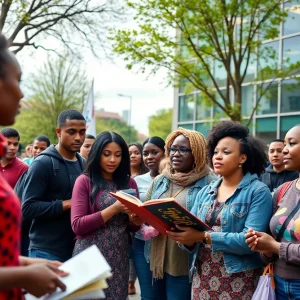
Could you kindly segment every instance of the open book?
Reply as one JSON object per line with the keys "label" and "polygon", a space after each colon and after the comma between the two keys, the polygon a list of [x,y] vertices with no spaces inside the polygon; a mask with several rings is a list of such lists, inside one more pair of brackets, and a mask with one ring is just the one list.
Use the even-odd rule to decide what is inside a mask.
{"label": "open book", "polygon": [[111,269],[105,259],[96,245],[93,245],[67,261],[60,268],[70,274],[68,276],[60,278],[61,280],[68,287],[64,293],[59,289],[54,293],[38,298],[28,294],[26,296],[25,300],[39,299],[48,300],[71,299],[88,299],[95,298],[93,299],[106,298],[103,289],[108,287],[105,279],[111,276]]}
{"label": "open book", "polygon": [[182,226],[187,226],[192,227],[200,231],[213,230],[209,226],[192,214],[182,206],[173,198],[168,198],[151,200],[143,203],[137,198],[131,195],[121,191],[115,193],[111,192],[110,194],[118,200],[134,213],[141,218],[147,223],[152,226],[156,229],[162,234],[166,235],[166,231],[170,231],[172,227],[176,229],[175,224]]}

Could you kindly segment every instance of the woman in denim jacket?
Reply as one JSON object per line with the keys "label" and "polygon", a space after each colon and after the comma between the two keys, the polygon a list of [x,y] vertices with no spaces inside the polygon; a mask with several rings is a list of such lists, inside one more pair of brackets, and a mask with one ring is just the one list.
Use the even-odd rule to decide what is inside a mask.
{"label": "woman in denim jacket", "polygon": [[[215,177],[209,174],[210,172],[207,162],[206,155],[206,142],[204,136],[198,132],[179,128],[168,136],[166,143],[167,157],[169,157],[170,161],[163,170],[161,175],[155,178],[148,192],[145,200],[156,199],[160,199],[172,197],[178,202],[189,210],[192,208],[197,193]],[[146,258],[150,262],[150,266],[155,284],[155,289],[152,289],[152,295],[147,294],[147,300],[151,299],[155,300],[159,299],[176,300],[189,300],[191,297],[191,284],[189,278],[189,256],[187,252],[179,248],[175,242],[167,237],[160,234],[156,237],[151,239],[151,246],[149,249],[149,243],[145,244]]]}
{"label": "woman in denim jacket", "polygon": [[200,232],[191,228],[176,226],[184,232],[176,233],[170,231],[169,236],[173,239],[193,250],[197,271],[193,278],[192,291],[193,299],[251,299],[261,270],[262,263],[258,255],[252,252],[245,242],[244,235],[250,227],[262,231],[266,230],[272,213],[272,198],[268,187],[258,180],[258,175],[263,171],[267,161],[267,157],[264,151],[264,144],[259,140],[248,136],[248,129],[239,123],[228,121],[219,124],[211,130],[208,140],[208,154],[215,172],[223,177],[204,188],[198,193],[191,212],[211,226],[214,231],[208,232]]}

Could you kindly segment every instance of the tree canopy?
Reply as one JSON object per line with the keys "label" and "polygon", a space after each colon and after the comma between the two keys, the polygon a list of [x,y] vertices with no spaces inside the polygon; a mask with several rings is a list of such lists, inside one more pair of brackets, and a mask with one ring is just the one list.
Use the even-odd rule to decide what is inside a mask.
{"label": "tree canopy", "polygon": [[[209,106],[215,106],[228,117],[233,120],[242,121],[242,84],[247,83],[257,86],[257,100],[249,117],[249,124],[255,111],[259,107],[260,101],[274,81],[293,76],[299,73],[300,62],[292,62],[287,56],[280,60],[278,52],[272,47],[272,43],[263,43],[263,41],[270,41],[278,37],[281,24],[295,7],[291,6],[287,9],[283,9],[284,0],[215,0],[211,1],[203,0],[127,0],[127,5],[136,12],[135,19],[138,25],[136,29],[111,29],[111,38],[114,44],[114,51],[125,59],[128,69],[138,67],[140,71],[155,74],[161,67],[168,70],[168,83],[178,86],[188,94],[195,90],[199,91],[202,101]],[[251,74],[250,67],[257,64],[259,71],[255,74]]]}
{"label": "tree canopy", "polygon": [[[26,47],[42,48],[55,51],[60,45],[74,53],[82,52],[82,48],[89,48],[97,57],[99,46],[105,49],[105,39],[107,26],[120,17],[121,11],[118,0],[105,0],[100,2],[96,0],[14,0],[3,0],[1,3],[0,26],[0,31],[6,35],[12,48],[13,52],[17,53]],[[57,42],[57,48],[53,45],[53,41]],[[49,46],[49,39],[53,40]]]}
{"label": "tree canopy", "polygon": [[121,135],[127,143],[139,141],[138,140],[137,130],[132,126],[129,126],[125,121],[121,120],[116,120],[112,119],[110,120],[96,119],[96,130],[97,134],[99,134],[104,131],[112,131],[117,133]]}
{"label": "tree canopy", "polygon": [[22,111],[18,117],[14,126],[20,133],[22,141],[27,143],[32,142],[33,138],[39,135],[43,134],[49,137],[52,143],[58,142],[55,131],[57,124],[57,118],[60,112],[66,109],[77,109],[82,112],[83,105],[86,98],[89,85],[86,74],[82,69],[80,65],[76,64],[74,59],[65,59],[57,57],[54,59],[49,56],[48,60],[36,73],[31,75],[30,80],[26,88],[29,95],[24,102]]}
{"label": "tree canopy", "polygon": [[158,111],[153,115],[149,117],[149,132],[150,136],[158,136],[164,139],[171,133],[172,129],[172,109],[162,109]]}

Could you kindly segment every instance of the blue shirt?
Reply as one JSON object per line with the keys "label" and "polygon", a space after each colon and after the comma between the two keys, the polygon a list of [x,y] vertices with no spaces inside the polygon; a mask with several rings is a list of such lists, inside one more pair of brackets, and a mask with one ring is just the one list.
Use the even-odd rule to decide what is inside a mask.
{"label": "blue shirt", "polygon": [[[263,264],[259,257],[259,254],[252,251],[245,242],[245,234],[250,227],[258,231],[267,232],[268,226],[272,213],[272,196],[267,186],[263,183],[259,181],[256,174],[246,173],[234,192],[225,202],[222,212],[221,221],[221,232],[211,232],[212,249],[213,253],[219,251],[224,253],[224,260],[225,268],[228,273],[235,273],[256,268],[262,266]],[[200,190],[197,195],[191,212],[205,222],[207,213],[212,203],[216,199],[218,189],[223,179],[221,178]],[[198,244],[194,251],[193,268],[195,268],[194,264],[196,259],[198,249],[201,244]]]}

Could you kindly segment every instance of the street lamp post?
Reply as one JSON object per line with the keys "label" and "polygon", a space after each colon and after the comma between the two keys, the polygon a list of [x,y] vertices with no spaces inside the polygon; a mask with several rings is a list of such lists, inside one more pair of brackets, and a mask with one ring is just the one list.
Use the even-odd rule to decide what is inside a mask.
{"label": "street lamp post", "polygon": [[132,96],[119,93],[118,96],[121,97],[129,98],[130,102],[129,110],[128,115],[128,124],[129,128],[128,132],[129,138],[128,136],[129,141],[128,141],[130,144],[131,140],[131,121],[132,105]]}

